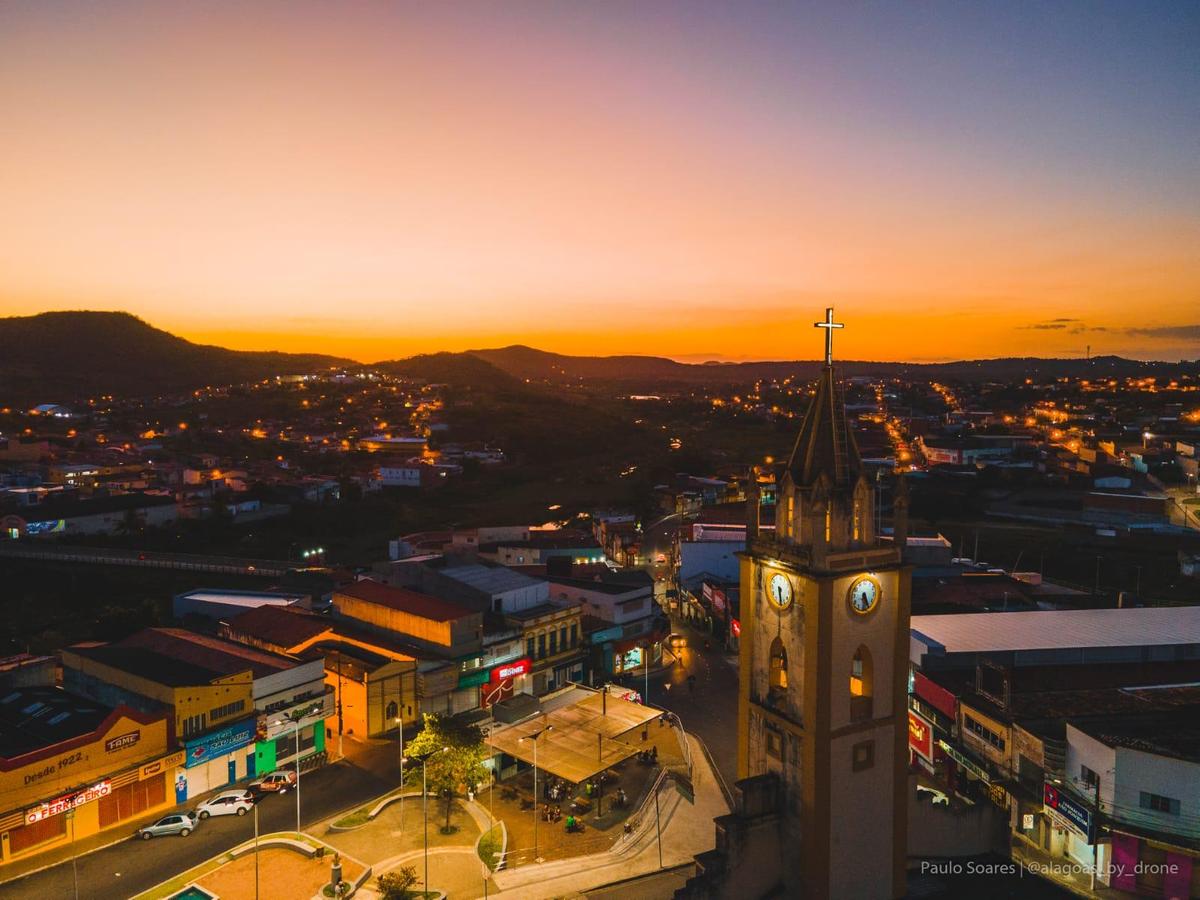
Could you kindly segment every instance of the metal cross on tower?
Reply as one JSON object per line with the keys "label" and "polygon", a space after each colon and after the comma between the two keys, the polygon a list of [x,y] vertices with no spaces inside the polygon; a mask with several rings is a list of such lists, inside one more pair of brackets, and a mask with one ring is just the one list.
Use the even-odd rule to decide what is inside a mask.
{"label": "metal cross on tower", "polygon": [[833,329],[840,329],[845,327],[844,324],[833,322],[833,308],[827,308],[825,321],[814,323],[814,327],[826,329],[825,334],[825,362],[826,366],[832,366],[833,342]]}

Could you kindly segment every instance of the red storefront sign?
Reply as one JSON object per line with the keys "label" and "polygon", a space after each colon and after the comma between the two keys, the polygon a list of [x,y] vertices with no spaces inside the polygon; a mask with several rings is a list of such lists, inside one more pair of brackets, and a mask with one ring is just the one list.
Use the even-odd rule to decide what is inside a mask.
{"label": "red storefront sign", "polygon": [[957,699],[953,693],[938,685],[920,672],[915,674],[913,691],[916,695],[953,721],[957,718]]}
{"label": "red storefront sign", "polygon": [[910,709],[908,715],[908,741],[910,748],[927,761],[933,762],[932,726],[928,721]]}
{"label": "red storefront sign", "polygon": [[521,675],[528,674],[531,670],[531,660],[527,657],[499,665],[492,669],[490,676],[491,683],[497,684]]}
{"label": "red storefront sign", "polygon": [[731,632],[734,637],[740,637],[741,630],[740,621],[737,619],[731,619]]}
{"label": "red storefront sign", "polygon": [[726,596],[724,591],[705,582],[702,589],[702,595],[710,604],[714,610],[723,613],[725,612],[726,602]]}
{"label": "red storefront sign", "polygon": [[98,799],[111,793],[111,784],[107,781],[102,781],[77,793],[63,796],[26,811],[25,820],[26,824],[32,824],[62,813]]}

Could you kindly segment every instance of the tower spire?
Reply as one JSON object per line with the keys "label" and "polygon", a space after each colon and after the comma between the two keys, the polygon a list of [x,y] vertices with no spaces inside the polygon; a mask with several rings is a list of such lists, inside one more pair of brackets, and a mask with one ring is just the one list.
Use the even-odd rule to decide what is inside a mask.
{"label": "tower spire", "polygon": [[825,367],[830,368],[833,364],[833,330],[844,328],[844,324],[833,322],[833,308],[826,308],[826,317],[824,321],[814,323],[814,327],[825,329]]}
{"label": "tower spire", "polygon": [[852,432],[846,420],[843,394],[834,376],[832,361],[833,329],[843,328],[845,324],[833,322],[833,309],[827,307],[825,321],[814,323],[814,327],[825,329],[826,362],[818,381],[815,394],[803,420],[788,466],[794,484],[801,487],[812,487],[822,473],[832,489],[845,489],[853,486],[861,471],[861,458]]}

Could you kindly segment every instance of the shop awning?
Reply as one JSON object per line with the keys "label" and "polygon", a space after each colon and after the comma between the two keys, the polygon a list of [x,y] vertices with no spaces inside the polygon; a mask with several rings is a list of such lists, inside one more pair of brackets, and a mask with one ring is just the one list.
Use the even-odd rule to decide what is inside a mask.
{"label": "shop awning", "polygon": [[600,692],[580,691],[586,694],[580,701],[559,707],[530,719],[493,730],[487,741],[494,749],[532,765],[534,761],[534,741],[528,737],[552,727],[537,738],[537,768],[573,783],[579,783],[635,754],[642,748],[640,744],[622,740],[623,736],[657,718],[660,711],[610,695],[605,699]]}

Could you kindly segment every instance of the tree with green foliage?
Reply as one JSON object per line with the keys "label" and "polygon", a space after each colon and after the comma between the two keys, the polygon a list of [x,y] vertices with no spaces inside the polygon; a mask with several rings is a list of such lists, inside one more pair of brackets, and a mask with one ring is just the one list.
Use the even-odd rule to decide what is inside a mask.
{"label": "tree with green foliage", "polygon": [[[422,730],[406,747],[407,755],[414,757],[428,757],[425,767],[428,790],[444,796],[446,801],[444,833],[450,833],[450,816],[454,793],[461,787],[470,788],[489,777],[488,771],[483,764],[490,754],[478,726],[426,713]],[[406,774],[411,783],[419,784],[421,780],[421,765],[413,765],[407,769]]]}
{"label": "tree with green foliage", "polygon": [[407,900],[412,894],[411,889],[418,879],[415,867],[411,865],[379,875],[377,883],[379,892],[384,900]]}

